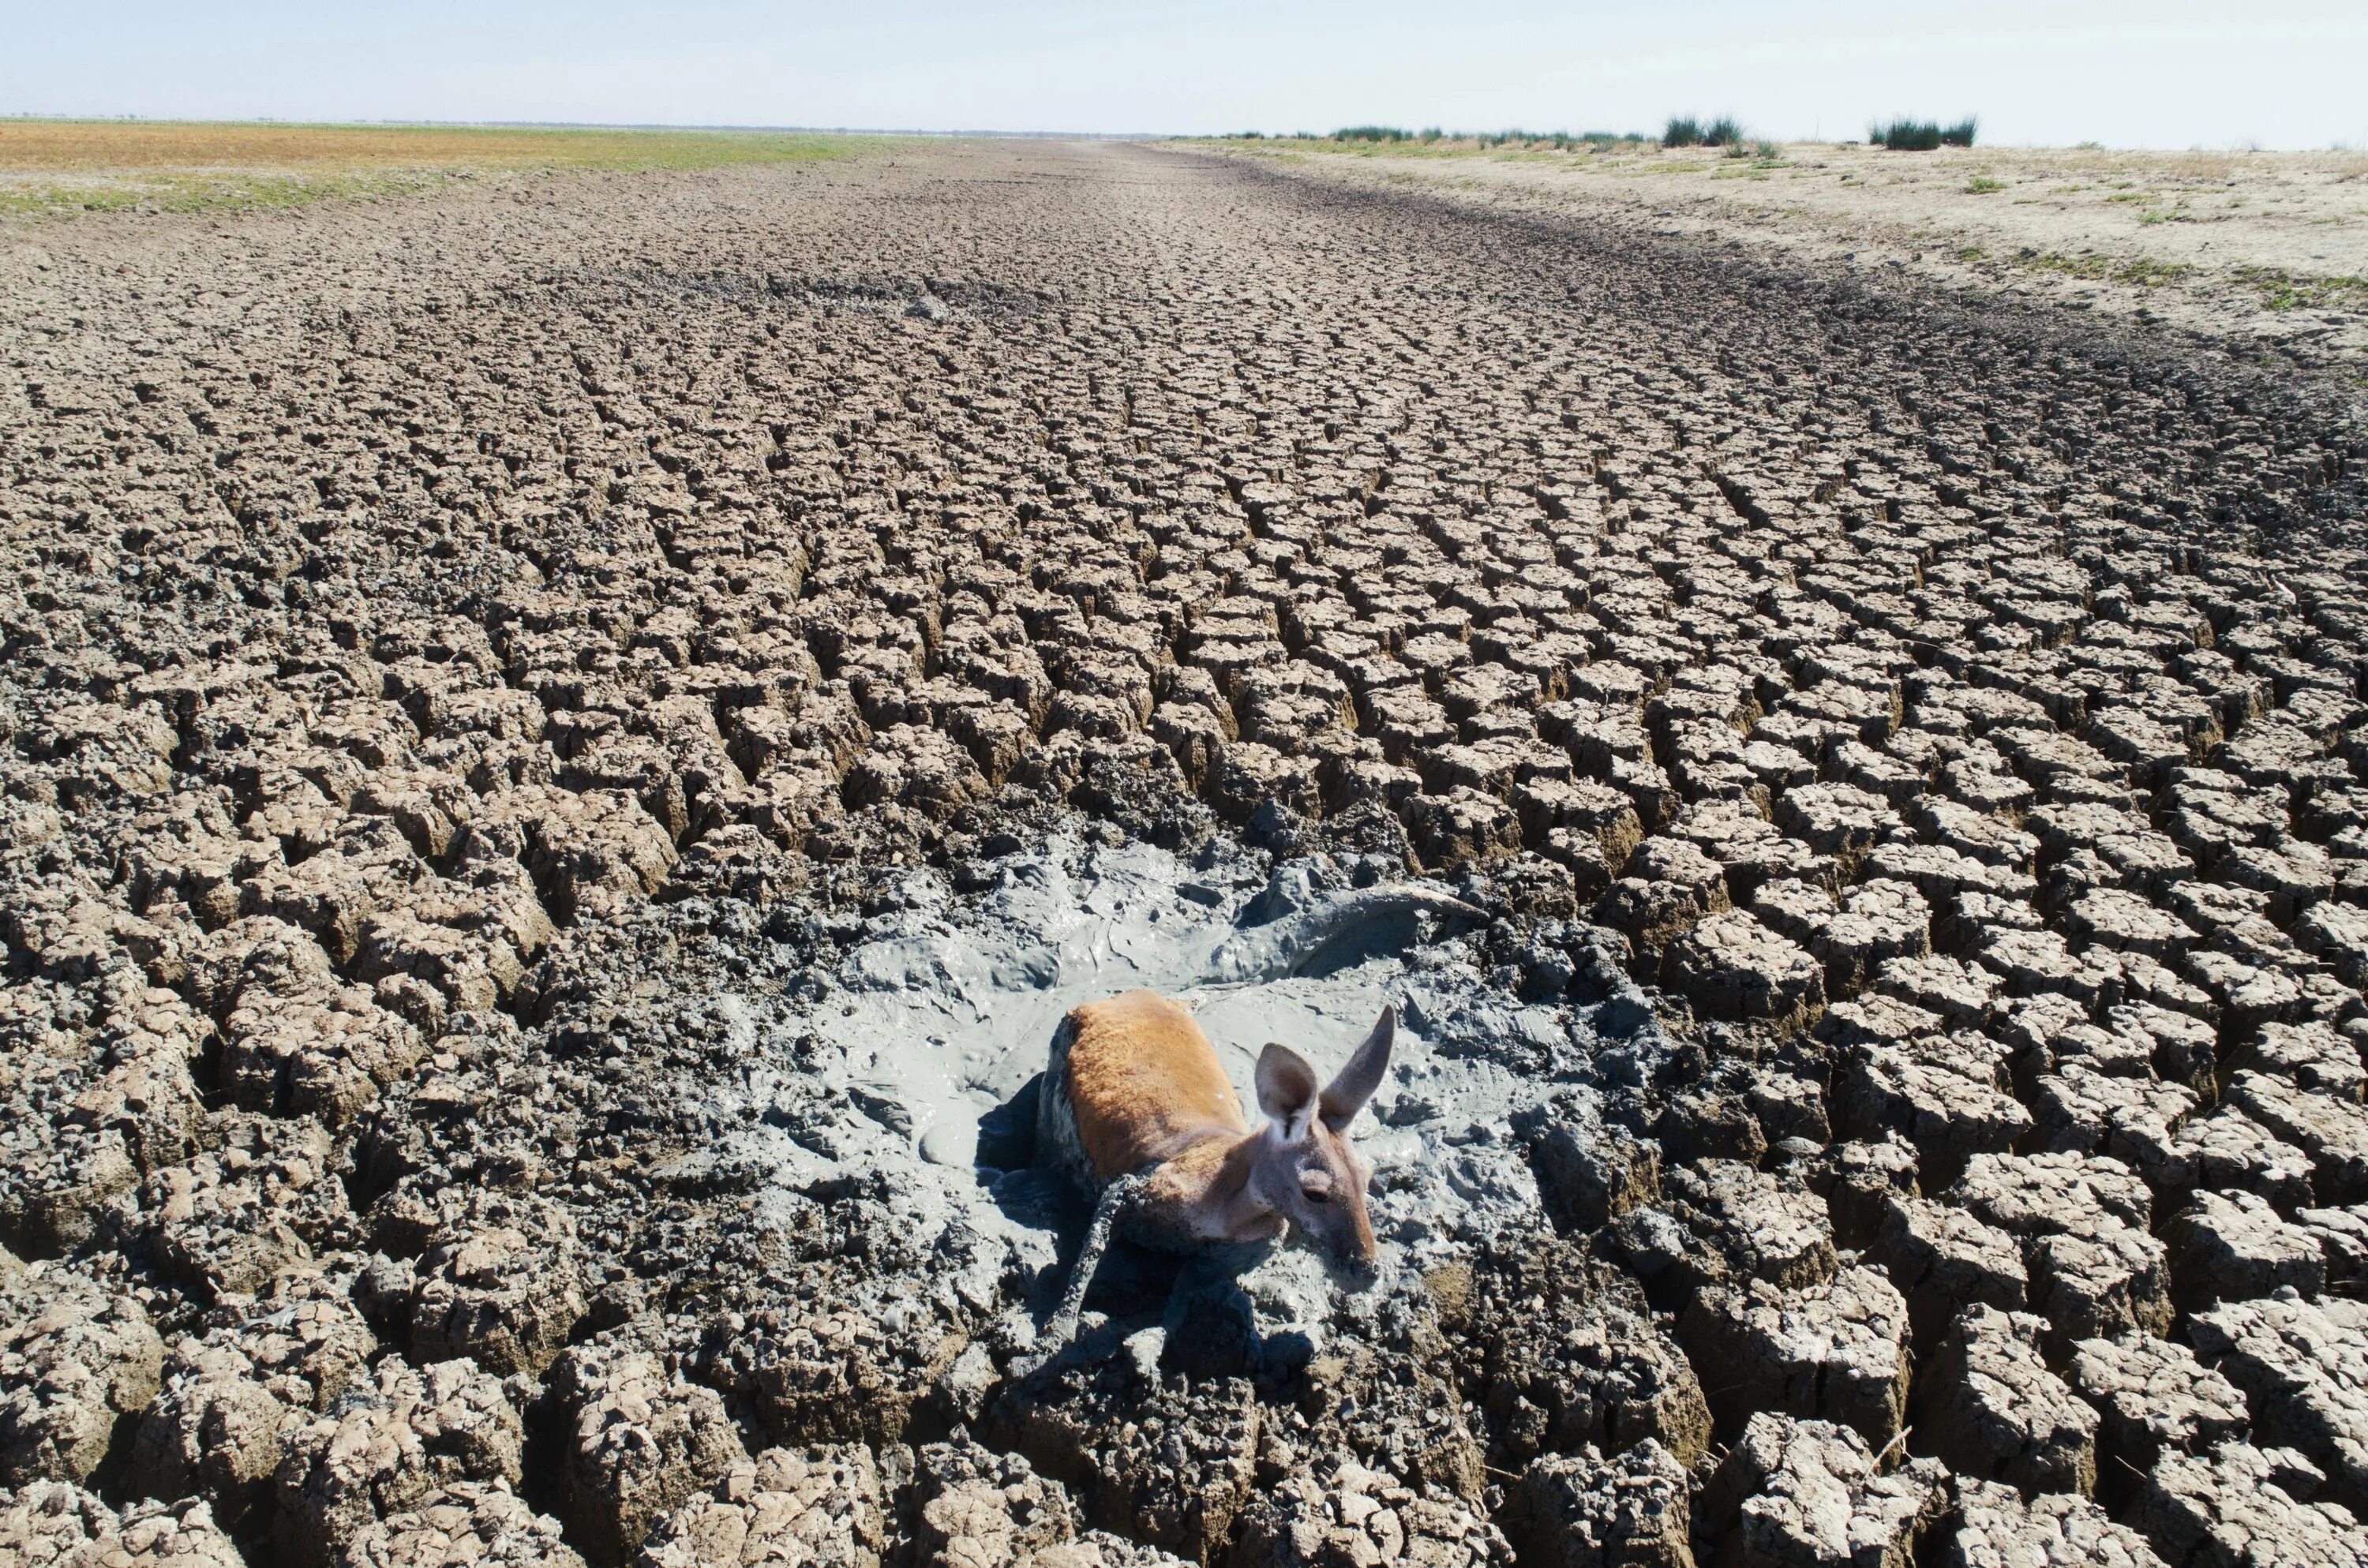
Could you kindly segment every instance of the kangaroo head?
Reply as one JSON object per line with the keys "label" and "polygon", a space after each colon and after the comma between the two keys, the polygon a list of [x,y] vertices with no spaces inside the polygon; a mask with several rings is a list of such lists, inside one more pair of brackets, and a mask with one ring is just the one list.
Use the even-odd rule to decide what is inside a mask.
{"label": "kangaroo head", "polygon": [[1362,1265],[1372,1263],[1377,1251],[1366,1204],[1371,1165],[1357,1155],[1347,1136],[1351,1122],[1384,1078],[1395,1034],[1395,1010],[1385,1007],[1377,1024],[1329,1085],[1319,1087],[1315,1069],[1287,1046],[1272,1043],[1264,1048],[1256,1068],[1257,1100],[1266,1118],[1249,1182],[1251,1195],[1339,1262]]}

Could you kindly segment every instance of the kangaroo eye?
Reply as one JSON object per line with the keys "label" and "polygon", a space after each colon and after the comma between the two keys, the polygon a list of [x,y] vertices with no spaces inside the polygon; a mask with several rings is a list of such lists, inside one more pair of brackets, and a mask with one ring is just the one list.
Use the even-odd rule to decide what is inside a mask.
{"label": "kangaroo eye", "polygon": [[1318,1205],[1327,1204],[1331,1199],[1328,1189],[1318,1187],[1303,1188],[1304,1196],[1308,1202]]}

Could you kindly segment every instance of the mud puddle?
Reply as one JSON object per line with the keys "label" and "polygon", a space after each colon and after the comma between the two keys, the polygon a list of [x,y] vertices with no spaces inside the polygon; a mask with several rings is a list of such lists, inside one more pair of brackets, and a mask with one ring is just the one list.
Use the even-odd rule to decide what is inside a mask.
{"label": "mud puddle", "polygon": [[[1037,1294],[1083,1207],[1030,1163],[1033,1081],[1059,1018],[1078,1004],[1143,986],[1188,1003],[1247,1104],[1255,1054],[1269,1040],[1291,1043],[1328,1074],[1392,1004],[1402,1017],[1391,1074],[1355,1135],[1375,1167],[1372,1215],[1391,1268],[1429,1268],[1477,1234],[1537,1220],[1538,1195],[1511,1129],[1517,1116],[1557,1086],[1540,1057],[1581,1061],[1596,1043],[1583,1015],[1566,1006],[1525,1006],[1481,969],[1480,929],[1436,884],[1356,882],[1354,869],[1321,856],[1282,861],[1224,842],[1188,861],[1140,841],[1105,846],[1073,827],[996,863],[994,887],[965,895],[939,872],[916,873],[818,986],[791,1000],[720,999],[721,1012],[747,1040],[742,1081],[717,1091],[717,1120],[738,1128],[708,1159],[758,1165],[774,1201],[860,1181],[891,1187],[916,1240],[967,1260],[939,1282],[990,1312]],[[1244,1289],[1269,1297],[1279,1321],[1321,1318],[1330,1308],[1313,1256],[1288,1246],[1240,1262]]]}

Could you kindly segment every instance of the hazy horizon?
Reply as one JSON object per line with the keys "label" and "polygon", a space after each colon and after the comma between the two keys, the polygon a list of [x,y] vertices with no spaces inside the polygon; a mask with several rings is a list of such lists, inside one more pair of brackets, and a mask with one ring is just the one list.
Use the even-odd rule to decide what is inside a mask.
{"label": "hazy horizon", "polygon": [[1349,123],[1653,133],[1669,114],[1734,115],[1751,133],[1783,140],[1859,138],[1876,119],[1978,116],[1989,144],[2316,148],[2368,142],[2368,6],[2273,0],[2236,14],[2184,0],[1937,5],[1912,15],[1865,0],[1770,6],[1719,1],[1643,12],[1632,6],[1509,5],[1465,17],[1386,0],[1263,8],[1235,0],[1190,0],[1116,10],[1063,0],[954,6],[939,0],[865,9],[704,0],[661,14],[605,0],[564,8],[546,0],[467,5],[433,0],[395,11],[347,14],[270,0],[196,10],[142,2],[111,9],[104,28],[66,13],[8,0],[0,8],[13,44],[0,66],[0,113],[108,118],[904,131],[932,133],[1168,134],[1326,132]]}

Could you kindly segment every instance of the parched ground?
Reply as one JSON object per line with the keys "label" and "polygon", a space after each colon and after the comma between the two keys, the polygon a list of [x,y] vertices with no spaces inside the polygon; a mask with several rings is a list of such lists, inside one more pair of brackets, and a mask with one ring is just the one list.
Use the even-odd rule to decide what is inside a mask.
{"label": "parched ground", "polygon": [[2368,153],[1972,147],[1907,153],[1855,142],[1755,143],[1736,151],[1622,142],[1556,148],[1545,141],[1347,143],[1313,138],[1197,143],[1201,148],[1371,187],[1428,188],[1486,210],[1620,224],[1781,255],[1798,266],[1881,276],[1888,272],[2073,312],[2095,311],[2146,333],[2184,333],[2281,372],[2315,371],[2356,407],[2368,385]]}
{"label": "parched ground", "polygon": [[[1142,146],[942,143],[825,164],[567,178],[268,214],[47,222],[0,233],[1,633],[0,1559],[317,1564],[568,1562],[1636,1563],[2368,1562],[2368,589],[2358,433],[2312,385],[2067,313],[1549,211],[1509,213]],[[1308,890],[1441,876],[1493,919],[1423,949],[1520,1031],[1426,1011],[1413,1028],[1539,1101],[1500,1125],[1402,1087],[1383,1119],[1459,1192],[1495,1150],[1527,1174],[1454,1228],[1388,1202],[1383,1238],[1429,1264],[1284,1335],[1265,1294],[1115,1287],[1075,1351],[1030,1369],[1050,1253],[856,1156],[901,1125],[865,1081],[799,1074],[750,1020],[828,1002],[862,944],[1072,854],[1080,820],[1103,846],[1141,838],[1269,891],[1204,899],[1255,922]],[[979,1192],[1020,1204],[1008,1128],[981,1138]]]}

